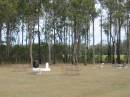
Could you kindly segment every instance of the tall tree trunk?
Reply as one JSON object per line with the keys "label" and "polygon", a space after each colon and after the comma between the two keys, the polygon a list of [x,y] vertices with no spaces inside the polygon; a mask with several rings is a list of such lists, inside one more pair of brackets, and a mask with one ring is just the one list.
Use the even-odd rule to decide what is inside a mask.
{"label": "tall tree trunk", "polygon": [[87,65],[87,57],[88,45],[88,32],[89,28],[87,23],[87,29],[85,35],[85,48],[84,61],[84,65]]}
{"label": "tall tree trunk", "polygon": [[87,32],[86,30],[85,39],[85,46],[84,50],[85,48],[84,52],[85,50],[84,57],[84,65],[87,65],[86,62],[87,50]]}
{"label": "tall tree trunk", "polygon": [[0,24],[0,65],[2,61],[2,47],[1,49],[2,41],[2,24]]}
{"label": "tall tree trunk", "polygon": [[127,62],[125,62],[129,64],[130,62],[130,55],[129,57],[130,50],[129,45],[130,41],[129,43],[130,36],[129,38],[130,33],[129,35],[130,31],[129,33],[130,29],[130,27],[129,23],[130,25],[129,20],[129,15],[127,18],[127,46],[126,50],[127,54]]}
{"label": "tall tree trunk", "polygon": [[77,47],[77,60],[79,63],[80,59],[80,47],[81,39],[80,28],[78,27],[80,27],[78,23],[77,32],[77,36],[78,40]]}
{"label": "tall tree trunk", "polygon": [[9,54],[10,50],[9,52],[10,48],[9,50],[10,42],[10,25],[11,24],[7,23],[7,27],[6,38],[7,49],[6,52],[6,56],[9,57]]}
{"label": "tall tree trunk", "polygon": [[56,34],[55,23],[54,24],[54,39],[53,52],[53,64],[56,64],[56,52],[55,54],[56,50],[55,46],[56,44],[55,45],[56,39]]}
{"label": "tall tree trunk", "polygon": [[29,40],[29,49],[30,63],[30,68],[33,64],[33,60],[32,49],[32,36],[33,32],[32,34],[33,30],[33,20],[32,16],[29,16],[28,21],[28,26]]}
{"label": "tall tree trunk", "polygon": [[107,50],[107,56],[108,54],[107,59],[108,64],[110,61],[110,44],[109,37],[110,39],[109,35],[110,36],[108,32],[107,37],[107,41],[108,45]]}
{"label": "tall tree trunk", "polygon": [[74,24],[74,39],[73,52],[73,57],[72,55],[73,59],[72,57],[73,61],[73,64],[77,65],[78,61],[77,54],[77,38],[78,40],[77,35],[77,24],[76,19],[75,17]]}
{"label": "tall tree trunk", "polygon": [[112,39],[112,59],[113,57],[112,62],[114,65],[116,62],[116,37],[117,29],[117,25],[114,26],[115,30],[113,31],[115,31],[113,36]]}
{"label": "tall tree trunk", "polygon": [[48,48],[49,50],[48,54],[49,52],[49,63],[50,65],[52,61],[51,60],[51,42],[49,40],[48,44]]}
{"label": "tall tree trunk", "polygon": [[89,52],[90,42],[91,33],[90,35],[90,28],[88,29],[87,38],[87,63],[91,63],[91,60],[89,60],[89,56],[90,58],[89,54],[90,56]]}
{"label": "tall tree trunk", "polygon": [[130,52],[130,20],[128,24],[129,28],[127,29],[129,29],[127,34],[128,34],[127,38],[128,36],[128,45],[127,43],[128,49],[128,54],[127,52],[128,56],[128,65],[130,62],[130,54],[129,56]]}
{"label": "tall tree trunk", "polygon": [[93,64],[95,64],[95,38],[94,25],[94,18],[92,22],[93,22]]}
{"label": "tall tree trunk", "polygon": [[[45,25],[44,30],[45,28],[44,32],[45,38],[45,42],[48,43],[48,35],[49,35],[46,30],[47,28],[48,18],[47,17],[47,13],[45,13]],[[43,24],[44,26],[44,21]]]}
{"label": "tall tree trunk", "polygon": [[68,29],[69,33],[69,56],[67,57],[69,57],[68,61],[70,62],[71,58],[70,55],[71,57],[71,40],[72,42],[71,37],[72,32],[69,26],[68,27],[69,31]]}
{"label": "tall tree trunk", "polygon": [[120,64],[121,63],[120,60],[120,49],[121,37],[121,25],[119,23],[119,27],[118,30],[119,28],[118,33],[117,37],[118,35],[117,40],[117,63]]}
{"label": "tall tree trunk", "polygon": [[114,45],[114,62],[115,64],[117,60],[115,59],[117,58],[116,55],[116,51],[117,47],[116,44],[116,40],[115,38]]}
{"label": "tall tree trunk", "polygon": [[112,43],[112,50],[113,48],[112,57],[112,64],[116,63],[115,62],[115,40],[113,40]]}
{"label": "tall tree trunk", "polygon": [[66,61],[68,64],[69,55],[68,57],[69,53],[68,46],[70,45],[67,45],[68,43],[68,39],[69,31],[68,33],[69,30],[67,25],[66,28],[66,32],[65,30],[66,36],[64,37],[66,37],[65,41],[66,39],[66,50],[65,49],[66,53]]}
{"label": "tall tree trunk", "polygon": [[33,28],[31,29],[33,29],[32,34],[32,45],[36,44],[35,43],[35,24],[33,24]]}
{"label": "tall tree trunk", "polygon": [[71,29],[72,33],[71,34],[72,41],[71,46],[71,60],[72,64],[74,64],[73,61],[74,54],[73,56],[74,50],[73,52],[74,48],[74,29],[72,25]]}
{"label": "tall tree trunk", "polygon": [[108,58],[110,64],[111,62],[111,54],[112,56],[111,52],[112,54],[111,43],[111,37],[112,33],[111,35],[112,31],[112,15],[111,17],[112,14],[110,12],[110,19],[109,17],[110,21],[109,19],[110,23],[110,28],[109,29],[110,33],[109,36],[110,34],[109,39],[110,42],[109,47],[109,53]]}
{"label": "tall tree trunk", "polygon": [[24,35],[23,37],[24,31],[24,21],[22,16],[22,47],[23,45],[23,39]]}
{"label": "tall tree trunk", "polygon": [[65,20],[63,20],[64,24],[63,31],[64,36],[63,34],[64,38],[64,42],[63,46],[64,44],[64,49],[65,49],[63,54],[64,58],[64,62],[66,62],[66,33],[65,24]]}
{"label": "tall tree trunk", "polygon": [[20,36],[19,32],[17,32],[18,37],[17,44],[20,45],[20,40],[21,36],[20,38],[21,34]]}
{"label": "tall tree trunk", "polygon": [[29,59],[29,55],[28,42],[28,38],[29,32],[28,34],[29,29],[28,31],[29,25],[29,21],[26,26],[27,27],[26,34],[25,47],[26,45],[26,59],[25,57],[27,64],[29,61],[28,62]]}
{"label": "tall tree trunk", "polygon": [[2,45],[2,24],[0,24],[0,45]]}
{"label": "tall tree trunk", "polygon": [[102,12],[101,14],[101,41],[100,54],[100,63],[102,63]]}
{"label": "tall tree trunk", "polygon": [[113,59],[112,60],[113,66],[116,62],[116,38],[117,28],[117,24],[115,24],[114,27],[114,34],[112,40],[113,45],[112,43],[113,46],[112,47],[113,50],[112,55],[113,55],[112,57]]}
{"label": "tall tree trunk", "polygon": [[39,64],[41,64],[41,49],[40,45],[41,43],[40,38],[41,40],[40,36],[40,32],[39,25],[40,27],[39,15],[38,17],[38,56]]}

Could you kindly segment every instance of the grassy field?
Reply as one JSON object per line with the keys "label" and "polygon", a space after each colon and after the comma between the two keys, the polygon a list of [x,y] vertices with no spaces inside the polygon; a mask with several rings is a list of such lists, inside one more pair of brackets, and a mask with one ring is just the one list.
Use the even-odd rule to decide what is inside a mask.
{"label": "grassy field", "polygon": [[104,68],[100,68],[99,66],[95,65],[82,66],[78,67],[79,71],[70,71],[71,67],[67,66],[51,66],[52,71],[50,72],[42,73],[41,75],[35,74],[33,74],[30,68],[26,66],[18,66],[12,65],[14,66],[1,66],[0,69],[0,97],[130,97],[130,67],[126,68],[118,69],[120,68],[114,68],[110,65],[105,65]]}

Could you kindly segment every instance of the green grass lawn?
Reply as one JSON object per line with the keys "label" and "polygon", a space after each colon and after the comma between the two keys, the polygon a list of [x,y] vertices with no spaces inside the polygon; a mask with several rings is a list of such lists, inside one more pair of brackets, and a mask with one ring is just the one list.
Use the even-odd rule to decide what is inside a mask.
{"label": "green grass lawn", "polygon": [[67,72],[71,73],[70,71],[66,70],[67,66],[63,66],[63,63],[62,66],[51,66],[52,71],[50,72],[42,73],[41,75],[33,74],[30,68],[26,66],[1,66],[0,69],[0,97],[130,97],[130,67],[121,69],[116,69],[114,68],[110,65],[105,65],[104,68],[100,68],[100,67],[96,65],[80,66],[79,69],[80,69],[79,74],[76,75],[66,74]]}

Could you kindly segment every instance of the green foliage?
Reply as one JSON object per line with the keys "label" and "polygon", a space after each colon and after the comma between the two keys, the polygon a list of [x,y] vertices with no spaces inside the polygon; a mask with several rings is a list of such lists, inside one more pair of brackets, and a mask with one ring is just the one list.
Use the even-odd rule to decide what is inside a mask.
{"label": "green foliage", "polygon": [[70,18],[72,20],[76,18],[76,21],[81,22],[87,21],[85,19],[91,16],[95,17],[94,16],[95,14],[93,13],[96,13],[95,9],[95,5],[94,0],[70,0],[70,3],[68,8],[69,12],[68,10],[68,15]]}
{"label": "green foliage", "polygon": [[2,22],[6,22],[11,21],[16,18],[17,14],[18,6],[18,0],[0,0],[0,21]]}

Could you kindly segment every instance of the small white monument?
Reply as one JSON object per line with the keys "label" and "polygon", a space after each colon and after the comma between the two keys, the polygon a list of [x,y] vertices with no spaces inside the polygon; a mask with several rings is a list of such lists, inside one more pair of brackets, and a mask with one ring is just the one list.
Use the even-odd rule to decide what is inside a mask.
{"label": "small white monument", "polygon": [[51,71],[50,66],[49,68],[49,63],[47,61],[45,68],[43,68],[43,71]]}
{"label": "small white monument", "polygon": [[100,66],[100,68],[104,68],[104,64],[103,62]]}
{"label": "small white monument", "polygon": [[40,73],[46,71],[44,72],[51,71],[50,66],[49,68],[49,63],[47,62],[45,66],[45,68],[38,68],[40,67],[36,68],[34,67],[33,66],[32,71],[36,73]]}

